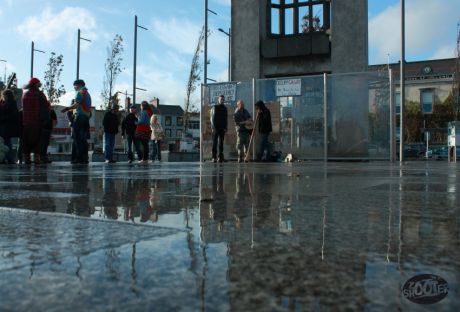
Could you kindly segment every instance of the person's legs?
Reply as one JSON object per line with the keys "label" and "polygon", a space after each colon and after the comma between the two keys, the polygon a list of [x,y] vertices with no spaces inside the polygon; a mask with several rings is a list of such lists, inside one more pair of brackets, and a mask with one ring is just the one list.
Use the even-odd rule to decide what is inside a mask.
{"label": "person's legs", "polygon": [[157,140],[156,143],[156,149],[157,157],[158,161],[161,161],[161,140]]}
{"label": "person's legs", "polygon": [[149,139],[142,139],[143,151],[143,161],[148,161],[149,157]]}
{"label": "person's legs", "polygon": [[129,135],[127,135],[128,154],[128,160],[132,162],[134,157],[133,156],[132,146],[133,144],[133,136]]}
{"label": "person's legs", "polygon": [[5,159],[7,163],[12,164],[14,163],[14,156],[11,139],[10,137],[6,137],[5,139],[4,137],[4,145],[8,147],[9,149],[5,156]]}
{"label": "person's legs", "polygon": [[219,161],[223,162],[224,158],[223,152],[224,142],[225,132],[222,128],[220,131],[219,129],[219,135],[218,133],[219,141]]}
{"label": "person's legs", "polygon": [[217,151],[218,137],[218,130],[214,129],[212,135],[212,155],[213,161],[217,161]]}
{"label": "person's legs", "polygon": [[50,141],[51,135],[51,130],[47,129],[43,129],[45,130],[42,130],[40,140],[40,153],[41,161],[44,163],[48,163],[50,162],[48,158],[47,152]]}
{"label": "person's legs", "polygon": [[115,139],[115,135],[110,133],[104,133],[105,137],[105,159],[108,161],[112,161],[113,159],[113,154]]}
{"label": "person's legs", "polygon": [[151,161],[155,161],[156,153],[157,153],[156,148],[156,141],[154,140],[150,140],[150,143],[152,151],[150,155],[150,159]]}

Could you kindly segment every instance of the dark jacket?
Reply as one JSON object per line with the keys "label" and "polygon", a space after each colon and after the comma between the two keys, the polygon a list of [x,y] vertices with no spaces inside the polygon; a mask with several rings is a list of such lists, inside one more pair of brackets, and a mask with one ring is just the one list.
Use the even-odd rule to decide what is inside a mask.
{"label": "dark jacket", "polygon": [[127,114],[129,115],[126,115],[122,122],[122,135],[124,136],[126,135],[130,136],[134,136],[135,134],[136,127],[137,121],[138,120],[135,114],[131,113]]}
{"label": "dark jacket", "polygon": [[57,116],[53,108],[52,110],[51,108],[50,113],[50,117],[48,121],[43,125],[43,129],[47,131],[52,131],[54,127],[55,122],[57,122]]}
{"label": "dark jacket", "polygon": [[261,112],[259,115],[259,122],[258,120],[259,125],[258,128],[260,133],[265,134],[270,134],[268,133],[272,132],[272,124],[270,111],[265,107],[263,107]]}
{"label": "dark jacket", "polygon": [[227,130],[227,109],[225,105],[226,104],[219,104],[214,106],[213,106],[211,114],[211,125],[213,129],[219,130],[223,129]]}
{"label": "dark jacket", "polygon": [[245,126],[244,123],[246,121],[251,119],[251,116],[247,110],[243,108],[243,110],[236,110],[234,114],[234,119],[236,130],[239,132],[243,132],[248,131]]}
{"label": "dark jacket", "polygon": [[20,133],[20,127],[19,114],[17,106],[16,101],[9,101],[0,103],[0,136],[6,138],[19,137]]}
{"label": "dark jacket", "polygon": [[112,134],[116,134],[118,133],[118,129],[119,123],[117,114],[113,113],[112,111],[108,111],[104,116],[103,122],[104,132]]}

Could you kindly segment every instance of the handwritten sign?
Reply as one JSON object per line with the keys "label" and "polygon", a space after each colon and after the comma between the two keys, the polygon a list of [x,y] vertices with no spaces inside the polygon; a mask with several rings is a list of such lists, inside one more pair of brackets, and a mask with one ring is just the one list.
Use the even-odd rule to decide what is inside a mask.
{"label": "handwritten sign", "polygon": [[220,95],[224,95],[225,99],[225,102],[234,101],[235,101],[236,97],[236,84],[234,83],[228,83],[226,84],[221,84],[209,85],[210,91],[210,102],[213,103],[217,103],[217,99]]}
{"label": "handwritten sign", "polygon": [[276,83],[276,95],[277,97],[288,96],[300,96],[301,94],[301,79],[285,79],[283,80],[277,80]]}

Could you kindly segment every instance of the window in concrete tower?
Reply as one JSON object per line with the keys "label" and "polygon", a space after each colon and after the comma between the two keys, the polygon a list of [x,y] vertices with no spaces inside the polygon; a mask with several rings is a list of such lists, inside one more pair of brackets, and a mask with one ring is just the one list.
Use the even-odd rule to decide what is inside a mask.
{"label": "window in concrete tower", "polygon": [[433,111],[434,94],[433,89],[424,89],[420,91],[422,113],[427,114],[431,114]]}
{"label": "window in concrete tower", "polygon": [[330,0],[271,0],[269,3],[270,8],[269,21],[271,32],[274,35],[285,36],[310,33],[311,32],[323,32],[330,28]]}
{"label": "window in concrete tower", "polygon": [[400,114],[401,108],[401,100],[400,93],[395,93],[395,112],[396,114]]}

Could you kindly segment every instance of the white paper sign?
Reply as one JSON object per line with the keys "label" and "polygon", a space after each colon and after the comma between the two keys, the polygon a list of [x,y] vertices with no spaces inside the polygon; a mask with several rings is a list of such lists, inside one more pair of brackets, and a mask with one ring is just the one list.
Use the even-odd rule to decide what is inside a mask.
{"label": "white paper sign", "polygon": [[217,99],[220,95],[224,95],[225,99],[225,102],[234,101],[235,101],[236,97],[236,84],[234,83],[229,83],[227,84],[221,84],[209,85],[210,91],[210,102],[213,103],[217,103]]}
{"label": "white paper sign", "polygon": [[277,80],[276,83],[276,95],[277,97],[286,96],[300,96],[301,94],[301,79],[285,79],[283,80]]}

